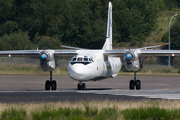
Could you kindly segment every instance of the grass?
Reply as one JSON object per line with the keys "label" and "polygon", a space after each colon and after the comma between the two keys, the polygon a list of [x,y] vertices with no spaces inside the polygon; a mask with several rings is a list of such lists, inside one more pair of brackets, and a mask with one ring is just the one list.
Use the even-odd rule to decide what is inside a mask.
{"label": "grass", "polygon": [[[49,71],[42,71],[39,65],[35,65],[21,64],[19,63],[15,64],[5,63],[1,63],[0,68],[0,74],[3,75],[49,75]],[[68,75],[67,70],[64,68],[57,67],[53,72],[53,75]]]}
{"label": "grass", "polygon": [[160,120],[164,119],[165,120],[169,120],[180,119],[180,109],[168,110],[166,109],[153,106],[154,107],[149,107],[145,108],[141,107],[138,109],[128,109],[121,111],[121,114],[123,114],[123,116],[125,119],[132,120],[144,120],[149,119],[156,120]]}
{"label": "grass", "polygon": [[15,119],[28,120],[30,119],[35,120],[60,120],[58,119],[67,120],[117,120],[121,119],[126,120],[124,119],[131,120],[161,120],[161,119],[165,120],[169,120],[174,119],[172,120],[180,119],[180,101],[178,100],[168,100],[152,101],[148,100],[134,101],[110,101],[106,100],[102,101],[95,101],[91,100],[93,101],[89,101],[83,102],[85,101],[73,102],[62,102],[50,103],[52,102],[46,103],[22,103],[12,104],[14,103],[8,104],[0,104],[0,120],[17,120]]}
{"label": "grass", "polygon": [[17,110],[13,108],[8,108],[10,109],[6,109],[2,112],[1,116],[1,120],[26,120],[27,119],[26,115],[26,111],[23,109]]}
{"label": "grass", "polygon": [[[0,67],[0,75],[49,75],[49,73],[47,70],[46,72],[42,71],[39,65],[35,65],[17,64],[6,64],[2,63]],[[153,76],[151,75],[158,76],[180,76],[180,68],[179,68],[164,66],[158,67],[160,66],[152,66],[144,65],[144,67],[137,72],[137,75],[144,76]],[[64,68],[58,67],[53,71],[53,75],[68,75],[67,70]],[[132,72],[127,72],[124,67],[119,73],[119,75],[128,76],[132,76],[135,74]]]}
{"label": "grass", "polygon": [[[161,66],[152,66],[144,65],[144,67],[137,72],[137,75],[140,76],[180,76],[180,72],[179,74],[180,68],[175,67]],[[133,76],[134,74],[134,72],[129,72],[124,69],[126,68],[123,68],[119,73],[118,75],[121,76]]]}

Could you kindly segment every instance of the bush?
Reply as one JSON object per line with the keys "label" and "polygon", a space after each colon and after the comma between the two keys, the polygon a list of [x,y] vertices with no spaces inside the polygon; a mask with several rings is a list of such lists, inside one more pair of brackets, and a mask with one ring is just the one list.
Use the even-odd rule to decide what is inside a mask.
{"label": "bush", "polygon": [[16,33],[12,33],[8,35],[9,34],[6,34],[1,37],[0,38],[0,50],[21,50],[32,49],[33,45],[30,40],[27,32],[24,32],[20,31]]}
{"label": "bush", "polygon": [[159,10],[163,10],[167,9],[167,5],[165,4],[164,0],[154,0],[155,4],[159,9]]}
{"label": "bush", "polygon": [[132,47],[137,45],[137,41],[136,40],[132,40],[130,44],[131,47],[132,45]]}
{"label": "bush", "polygon": [[164,36],[163,34],[161,41],[165,43],[169,42],[168,41],[168,35],[166,33]]}

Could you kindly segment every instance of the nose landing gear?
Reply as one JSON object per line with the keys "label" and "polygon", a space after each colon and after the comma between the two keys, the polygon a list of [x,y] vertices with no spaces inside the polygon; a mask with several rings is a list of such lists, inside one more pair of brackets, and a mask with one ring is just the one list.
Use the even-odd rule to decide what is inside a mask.
{"label": "nose landing gear", "polygon": [[85,83],[81,83],[81,81],[80,81],[77,86],[77,90],[85,90],[86,88],[86,84]]}

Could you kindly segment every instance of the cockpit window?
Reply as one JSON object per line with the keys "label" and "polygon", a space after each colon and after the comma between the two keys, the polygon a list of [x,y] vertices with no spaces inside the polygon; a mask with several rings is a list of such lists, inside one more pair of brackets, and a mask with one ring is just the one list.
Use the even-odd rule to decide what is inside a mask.
{"label": "cockpit window", "polygon": [[92,58],[90,58],[87,56],[80,57],[79,55],[79,57],[75,56],[76,57],[73,57],[70,63],[71,65],[78,64],[82,64],[87,65],[92,63],[93,62],[94,62]]}
{"label": "cockpit window", "polygon": [[84,61],[88,61],[88,58],[84,58]]}
{"label": "cockpit window", "polygon": [[76,58],[73,58],[72,61],[76,61]]}
{"label": "cockpit window", "polygon": [[79,57],[78,56],[77,61],[82,61],[82,59],[83,58]]}
{"label": "cockpit window", "polygon": [[94,62],[91,57],[90,59],[89,57],[89,61]]}

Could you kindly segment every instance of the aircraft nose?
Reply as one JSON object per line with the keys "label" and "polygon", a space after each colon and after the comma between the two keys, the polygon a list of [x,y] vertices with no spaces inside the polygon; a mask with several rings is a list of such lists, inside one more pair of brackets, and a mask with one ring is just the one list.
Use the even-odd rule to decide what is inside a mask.
{"label": "aircraft nose", "polygon": [[88,70],[86,66],[81,64],[76,64],[78,65],[75,64],[70,66],[69,65],[68,72],[69,76],[74,79],[77,80],[86,80],[89,76]]}

